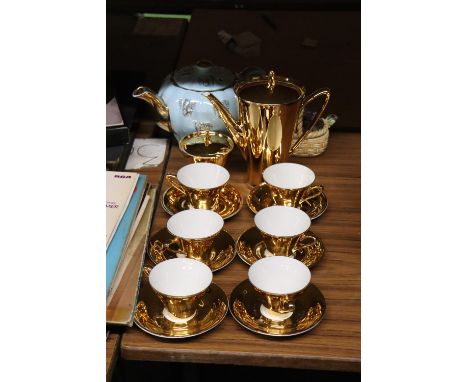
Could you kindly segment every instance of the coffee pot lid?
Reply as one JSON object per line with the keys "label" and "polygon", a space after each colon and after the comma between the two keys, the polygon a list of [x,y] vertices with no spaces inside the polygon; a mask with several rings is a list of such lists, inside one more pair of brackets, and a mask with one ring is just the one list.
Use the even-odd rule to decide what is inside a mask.
{"label": "coffee pot lid", "polygon": [[174,72],[173,79],[176,85],[184,89],[204,92],[206,91],[211,92],[224,89],[232,86],[235,80],[235,74],[227,68],[213,65],[210,61],[206,60],[199,61],[194,65],[182,68]]}
{"label": "coffee pot lid", "polygon": [[257,77],[249,81],[245,81],[237,85],[236,93],[242,100],[252,102],[259,104],[286,104],[296,102],[304,93],[304,89],[300,86],[292,81],[288,78],[276,76],[273,70],[267,76]]}

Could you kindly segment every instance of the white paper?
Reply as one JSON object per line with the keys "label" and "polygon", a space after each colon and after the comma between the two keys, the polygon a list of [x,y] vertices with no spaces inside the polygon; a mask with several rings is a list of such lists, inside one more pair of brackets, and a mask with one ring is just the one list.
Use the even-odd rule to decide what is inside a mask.
{"label": "white paper", "polygon": [[122,126],[123,124],[123,120],[120,111],[119,107],[115,98],[114,96],[110,102],[106,104],[106,127]]}
{"label": "white paper", "polygon": [[110,243],[128,205],[136,185],[139,175],[138,173],[116,172],[106,171],[106,249]]}
{"label": "white paper", "polygon": [[147,205],[150,198],[150,194],[146,194],[143,201],[141,206],[134,221],[129,234],[127,240],[129,243],[132,239],[134,234],[145,211]]}
{"label": "white paper", "polygon": [[126,164],[126,170],[140,169],[146,167],[155,167],[163,162],[166,149],[167,141],[166,139],[154,138],[135,138],[132,149]]}

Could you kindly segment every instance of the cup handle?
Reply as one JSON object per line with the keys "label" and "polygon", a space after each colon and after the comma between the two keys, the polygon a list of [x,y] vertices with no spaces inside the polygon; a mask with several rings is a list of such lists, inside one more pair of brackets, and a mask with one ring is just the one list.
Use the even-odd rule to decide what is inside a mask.
{"label": "cup handle", "polygon": [[162,243],[161,241],[157,240],[153,243],[152,248],[156,248],[157,250],[162,251],[166,250],[166,251],[170,252],[175,255],[180,254],[185,254],[183,255],[188,256],[181,250],[177,250],[170,247],[171,244],[177,244],[177,239],[173,239],[170,243]]}
{"label": "cup handle", "polygon": [[306,244],[299,245],[301,244],[297,244],[295,248],[292,250],[295,256],[295,252],[311,247],[315,246],[317,243],[317,238],[313,236],[312,238],[315,239],[311,242]]}
{"label": "cup handle", "polygon": [[150,246],[150,251],[160,251],[160,252],[164,250],[164,245],[161,241],[157,240],[155,240]]}
{"label": "cup handle", "polygon": [[165,178],[170,184],[172,186],[184,194],[186,194],[186,192],[182,185],[180,183],[175,175],[171,174],[166,174]]}
{"label": "cup handle", "polygon": [[323,88],[318,90],[306,97],[302,104],[301,109],[305,108],[308,104],[312,102],[317,98],[323,96],[324,100],[320,108],[319,112],[316,113],[312,121],[307,129],[305,129],[301,137],[294,143],[289,152],[291,155],[302,141],[308,134],[313,127],[322,115],[325,109],[328,104],[330,97],[330,90],[327,88]]}
{"label": "cup handle", "polygon": [[308,189],[310,190],[314,190],[313,193],[306,196],[300,199],[299,204],[303,204],[301,203],[311,200],[309,199],[313,199],[319,196],[323,193],[324,187],[323,185],[316,185]]}

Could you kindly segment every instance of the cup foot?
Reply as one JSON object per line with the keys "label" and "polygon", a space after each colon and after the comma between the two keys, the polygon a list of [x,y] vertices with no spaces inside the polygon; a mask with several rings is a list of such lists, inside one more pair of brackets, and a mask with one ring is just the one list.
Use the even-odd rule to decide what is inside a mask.
{"label": "cup foot", "polygon": [[273,321],[282,321],[287,319],[291,317],[293,313],[294,312],[282,313],[278,313],[271,310],[267,308],[262,304],[260,307],[260,311],[263,316]]}
{"label": "cup foot", "polygon": [[[269,257],[276,256],[275,254],[271,252],[266,248],[265,247],[263,254],[264,257]],[[288,256],[286,257],[293,258],[294,258],[294,255],[290,256]]]}
{"label": "cup foot", "polygon": [[162,312],[163,316],[168,320],[178,324],[182,324],[187,322],[193,318],[196,314],[196,311],[192,316],[185,318],[180,318],[175,316],[171,313],[165,308],[164,308]]}

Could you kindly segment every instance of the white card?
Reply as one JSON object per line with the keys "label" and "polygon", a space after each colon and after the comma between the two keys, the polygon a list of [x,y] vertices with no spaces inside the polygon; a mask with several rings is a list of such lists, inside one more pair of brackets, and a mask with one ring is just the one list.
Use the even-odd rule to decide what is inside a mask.
{"label": "white card", "polygon": [[163,162],[167,144],[167,139],[153,138],[135,138],[131,152],[126,164],[126,170],[140,169],[146,167],[155,167]]}

